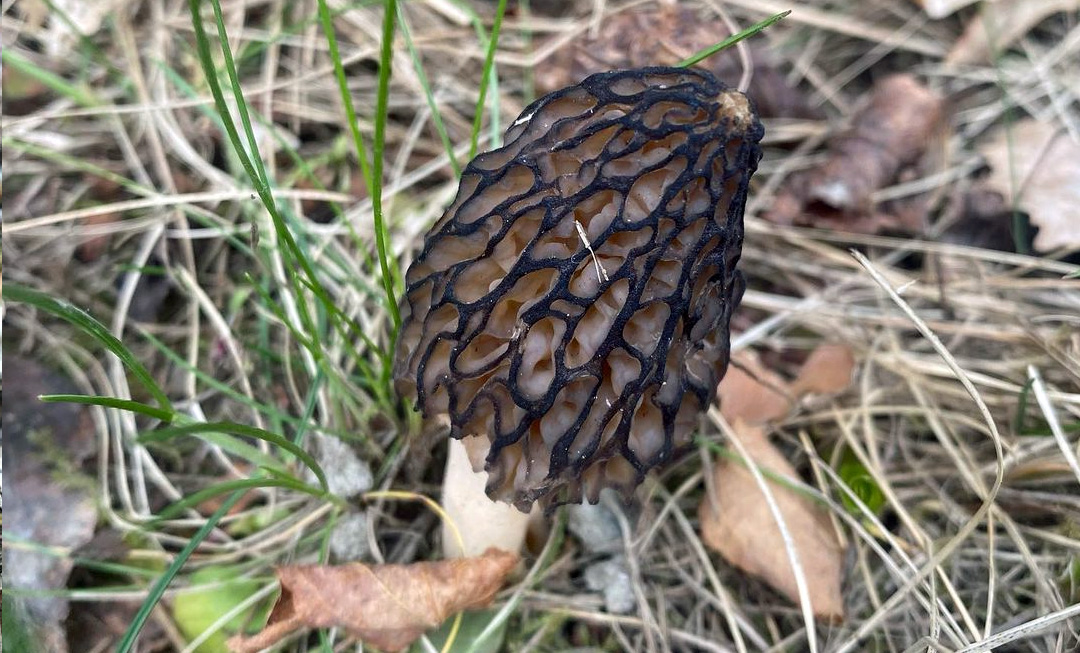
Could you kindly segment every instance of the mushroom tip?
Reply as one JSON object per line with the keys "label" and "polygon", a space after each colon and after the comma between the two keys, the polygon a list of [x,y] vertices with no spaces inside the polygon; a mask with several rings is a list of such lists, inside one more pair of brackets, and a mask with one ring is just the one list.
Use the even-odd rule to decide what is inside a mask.
{"label": "mushroom tip", "polygon": [[397,385],[427,416],[448,413],[454,438],[476,435],[488,441],[486,494],[527,511],[535,501],[547,507],[586,499],[595,504],[603,487],[613,487],[628,496],[650,470],[672,461],[689,448],[699,413],[710,405],[729,358],[729,321],[744,287],[736,267],[743,238],[743,214],[749,182],[759,160],[762,129],[751,102],[704,71],[659,67],[601,73],[536,100],[508,129],[503,147],[477,156],[464,170],[456,199],[428,233],[422,251],[407,271],[403,313],[406,317],[397,346]]}

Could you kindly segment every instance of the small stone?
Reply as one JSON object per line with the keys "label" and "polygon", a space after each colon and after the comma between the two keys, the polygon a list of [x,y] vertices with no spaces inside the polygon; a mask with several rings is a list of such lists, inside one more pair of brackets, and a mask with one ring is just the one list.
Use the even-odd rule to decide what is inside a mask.
{"label": "small stone", "polygon": [[[340,438],[315,434],[313,438],[315,442],[316,459],[325,474],[330,492],[344,499],[351,499],[371,489],[374,483],[372,471],[367,463],[359,458],[352,448]],[[310,469],[306,475],[309,482],[318,483]]]}
{"label": "small stone", "polygon": [[359,561],[366,558],[370,550],[368,538],[368,518],[364,511],[350,513],[339,519],[330,538],[329,547],[334,560],[339,563]]}
{"label": "small stone", "polygon": [[595,505],[586,503],[567,507],[569,517],[568,522],[568,528],[581,543],[585,550],[591,553],[611,553],[620,551],[623,547],[622,535],[616,516],[603,501]]}
{"label": "small stone", "polygon": [[591,591],[603,591],[605,607],[608,612],[614,614],[626,614],[632,612],[636,606],[631,579],[624,556],[619,555],[590,565],[585,572],[586,585]]}

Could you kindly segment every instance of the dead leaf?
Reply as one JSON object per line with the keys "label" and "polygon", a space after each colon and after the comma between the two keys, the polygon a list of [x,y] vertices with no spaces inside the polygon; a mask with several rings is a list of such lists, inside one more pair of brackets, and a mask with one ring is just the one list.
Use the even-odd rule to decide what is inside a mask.
{"label": "dead leaf", "polygon": [[[535,74],[538,90],[544,93],[576,83],[591,74],[609,70],[650,66],[673,65],[730,35],[730,31],[715,14],[704,14],[697,8],[675,3],[665,3],[660,6],[635,6],[606,16],[595,35],[587,31],[556,51],[536,67]],[[746,92],[754,100],[761,117],[820,118],[820,111],[810,106],[806,94],[788,82],[777,66],[774,55],[762,41],[747,42],[753,73]],[[743,72],[743,66],[736,48],[712,56],[698,64],[729,85],[738,85]]]}
{"label": "dead leaf", "polygon": [[960,38],[956,40],[945,60],[947,64],[969,64],[988,63],[995,51],[1004,50],[1049,16],[1059,12],[1074,12],[1080,9],[1080,0],[997,0],[983,2],[979,12],[973,15]]}
{"label": "dead leaf", "polygon": [[742,352],[734,357],[730,366],[718,387],[720,409],[726,420],[733,422],[739,419],[752,424],[765,423],[786,416],[793,406],[792,394],[786,381],[779,375],[765,367],[756,355],[750,352]]}
{"label": "dead leaf", "polygon": [[850,129],[830,140],[828,157],[823,163],[790,179],[775,201],[767,218],[781,224],[801,224],[871,233],[892,227],[916,232],[921,226],[922,215],[886,214],[874,205],[873,193],[898,180],[902,172],[918,164],[924,157],[943,126],[943,100],[909,73],[886,77],[874,87],[864,108],[854,115]]}
{"label": "dead leaf", "polygon": [[1014,206],[1028,214],[1033,225],[1039,228],[1033,244],[1037,250],[1048,251],[1060,247],[1080,247],[1080,222],[1075,214],[1080,204],[1080,145],[1065,132],[1048,123],[1040,122],[1029,118],[1017,122],[999,131],[979,150],[993,169],[986,184],[1003,195],[1007,206]]}
{"label": "dead leaf", "polygon": [[[713,471],[715,493],[700,505],[699,514],[703,541],[735,566],[762,579],[794,602],[798,602],[796,579],[776,521],[750,471],[741,463],[725,459],[718,462]],[[831,622],[841,622],[844,612],[841,584],[843,553],[826,512],[809,498],[773,481],[767,481],[792,540],[806,581],[813,614],[819,619]],[[750,457],[762,470],[791,479],[798,478],[795,470],[769,441],[762,426],[749,426],[740,419],[733,424],[735,435],[746,449]]]}
{"label": "dead leaf", "polygon": [[807,394],[835,394],[843,391],[850,383],[855,363],[854,354],[846,345],[826,343],[812,351],[801,367],[795,381],[790,383],[778,374],[764,366],[753,352],[742,352],[734,356],[731,365],[717,388],[721,412],[730,423],[741,420],[749,424],[762,424],[782,418],[790,412],[796,399]]}
{"label": "dead leaf", "polygon": [[855,364],[854,353],[846,345],[829,343],[820,346],[814,350],[803,364],[796,379],[792,384],[791,388],[794,394],[801,396],[808,394],[835,394],[844,391],[850,384]]}
{"label": "dead leaf", "polygon": [[357,563],[340,566],[302,565],[281,567],[276,570],[281,584],[281,595],[271,614],[266,629],[251,637],[236,636],[229,640],[229,646],[235,653],[253,653],[274,645],[298,629],[341,627],[370,646],[385,651],[401,651],[426,631],[437,626],[456,612],[487,606],[518,561],[518,555],[490,548],[484,555],[471,558],[407,564],[366,565]]}
{"label": "dead leaf", "polygon": [[[796,479],[798,474],[768,439],[763,425],[788,415],[796,397],[811,393],[831,394],[843,391],[850,384],[855,362],[853,351],[845,345],[826,343],[813,350],[801,367],[796,380],[789,384],[778,374],[766,368],[757,357],[747,352],[738,355],[719,386],[721,413],[733,426],[734,434],[759,466],[784,477]],[[762,579],[794,601],[798,601],[795,577],[775,519],[751,472],[740,462],[721,459],[714,469],[714,493],[700,505],[699,514],[703,541],[735,566]],[[816,617],[830,622],[843,619],[843,601],[840,592],[842,551],[826,512],[810,499],[780,484],[770,481],[769,485],[792,538],[808,584],[812,608]]]}

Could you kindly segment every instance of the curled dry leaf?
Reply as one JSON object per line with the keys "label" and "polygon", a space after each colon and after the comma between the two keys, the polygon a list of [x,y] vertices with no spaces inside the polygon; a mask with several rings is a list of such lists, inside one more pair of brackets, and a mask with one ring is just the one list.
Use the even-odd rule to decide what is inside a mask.
{"label": "curled dry leaf", "polygon": [[1014,206],[1028,214],[1032,224],[1040,229],[1034,240],[1034,247],[1042,252],[1061,247],[1080,247],[1080,220],[1077,216],[1077,209],[1080,205],[1080,143],[1072,139],[1067,132],[1058,129],[1052,124],[1025,119],[997,132],[980,150],[992,169],[987,184],[1003,195],[1008,206]]}
{"label": "curled dry leaf", "polygon": [[[722,459],[714,468],[714,497],[698,507],[703,541],[735,566],[762,579],[793,601],[799,601],[796,579],[776,520],[750,470],[740,462]],[[807,584],[811,607],[816,618],[832,622],[842,621],[844,612],[841,585],[843,553],[826,512],[810,499],[777,482],[767,481],[791,538]],[[733,425],[734,433],[755,463],[765,472],[791,479],[799,479],[796,471],[769,441],[763,428],[738,420]]]}
{"label": "curled dry leaf", "polygon": [[434,562],[376,565],[353,564],[341,566],[298,565],[277,568],[277,572],[281,585],[281,595],[264,630],[251,637],[238,636],[229,640],[229,646],[235,653],[253,653],[273,645],[298,629],[341,627],[374,648],[385,651],[401,651],[427,630],[436,627],[455,612],[487,606],[518,561],[518,556],[492,548],[479,557]]}
{"label": "curled dry leaf", "polygon": [[872,233],[888,228],[916,231],[921,227],[921,213],[889,215],[881,212],[874,204],[873,194],[897,180],[902,173],[920,162],[943,125],[943,100],[910,74],[898,74],[884,79],[875,86],[865,107],[854,116],[849,130],[830,141],[828,157],[823,163],[791,179],[786,190],[778,194],[769,216],[772,221],[783,224],[802,224]]}

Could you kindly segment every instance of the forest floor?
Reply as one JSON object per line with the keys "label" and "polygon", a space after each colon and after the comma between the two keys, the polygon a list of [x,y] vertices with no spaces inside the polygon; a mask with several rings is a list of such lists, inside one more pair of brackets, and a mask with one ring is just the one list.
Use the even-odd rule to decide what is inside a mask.
{"label": "forest floor", "polygon": [[[223,1],[218,22],[210,0],[3,1],[3,334],[8,400],[5,410],[4,638],[41,651],[225,651],[227,635],[258,632],[277,593],[276,565],[319,562],[410,563],[440,559],[439,512],[417,498],[440,499],[448,429],[414,415],[396,393],[390,373],[402,275],[456,192],[458,175],[473,153],[501,146],[503,132],[533,99],[599,70],[676,62],[772,14],[793,9],[782,21],[699,64],[753,97],[765,122],[764,155],[750,188],[741,261],[748,288],[731,324],[733,365],[718,408],[701,417],[694,453],[647,477],[629,505],[607,498],[595,509],[562,508],[536,524],[521,561],[487,610],[469,613],[448,646],[445,630],[418,640],[415,650],[596,651],[1075,651],[1080,644],[1080,17],[1077,2],[952,0],[619,2],[509,2],[438,0],[401,2],[391,24],[380,2],[299,0]],[[358,650],[366,632],[344,622],[291,633],[275,651]],[[307,450],[322,468],[329,491],[304,469]],[[38,401],[49,394],[86,395],[81,404]],[[739,523],[718,524],[716,515],[741,515]],[[354,107],[345,107],[337,67]]]}

